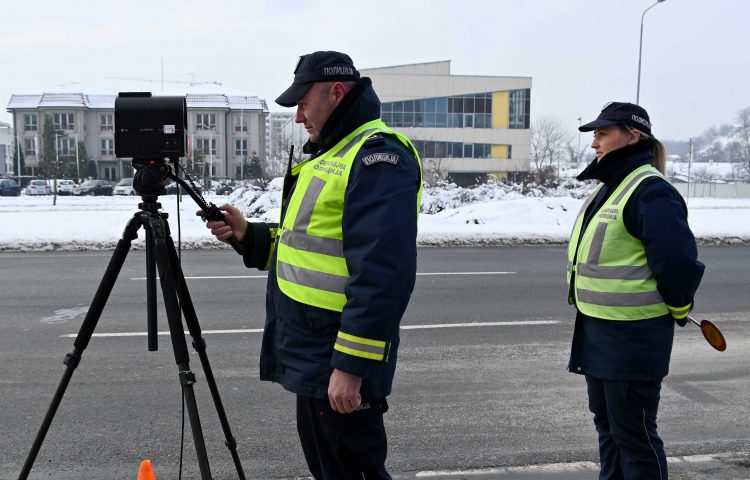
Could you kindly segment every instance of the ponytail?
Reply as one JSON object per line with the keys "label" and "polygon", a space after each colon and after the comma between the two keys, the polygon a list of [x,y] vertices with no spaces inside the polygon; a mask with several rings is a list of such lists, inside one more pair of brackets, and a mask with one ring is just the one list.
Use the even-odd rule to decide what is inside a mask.
{"label": "ponytail", "polygon": [[664,145],[657,138],[652,137],[650,141],[652,142],[652,147],[651,145],[653,159],[652,160],[652,164],[658,171],[664,175],[666,175],[666,154]]}
{"label": "ponytail", "polygon": [[664,145],[659,140],[652,136],[650,136],[635,128],[629,126],[623,125],[626,131],[632,134],[639,133],[639,144],[650,145],[652,156],[652,164],[658,171],[664,175],[666,174],[666,151]]}

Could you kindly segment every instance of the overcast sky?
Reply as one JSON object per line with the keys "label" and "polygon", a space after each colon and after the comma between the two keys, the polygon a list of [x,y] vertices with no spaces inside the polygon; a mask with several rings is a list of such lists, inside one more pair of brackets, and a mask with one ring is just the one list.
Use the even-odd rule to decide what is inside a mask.
{"label": "overcast sky", "polygon": [[[635,101],[641,14],[656,0],[385,0],[309,1],[295,0],[195,1],[129,0],[120,2],[0,0],[0,100],[5,108],[11,94],[30,90],[49,91],[72,82],[113,91],[141,89],[161,93],[160,79],[217,81],[232,91],[240,90],[266,99],[272,111],[284,111],[272,101],[290,83],[298,55],[317,50],[339,50],[350,54],[359,69],[451,59],[453,75],[532,76],[532,120],[542,115],[558,117],[574,136],[579,116],[591,121],[607,100]],[[678,140],[698,135],[710,126],[733,122],[739,109],[750,106],[750,0],[667,0],[651,9],[645,16],[640,103],[649,111],[657,138]],[[106,78],[117,77],[154,79],[156,83],[138,83]],[[10,115],[2,107],[0,121],[10,122]],[[180,84],[165,83],[165,90],[172,90]]]}

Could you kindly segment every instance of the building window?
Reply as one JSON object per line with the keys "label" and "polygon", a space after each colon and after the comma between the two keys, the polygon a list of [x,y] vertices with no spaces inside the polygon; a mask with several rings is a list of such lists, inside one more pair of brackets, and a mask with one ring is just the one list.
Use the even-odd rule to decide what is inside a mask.
{"label": "building window", "polygon": [[530,89],[520,89],[518,90],[511,90],[509,93],[509,123],[508,128],[513,129],[530,129]]}
{"label": "building window", "polygon": [[101,114],[100,117],[100,131],[111,131],[114,129],[113,116],[112,114]]}
{"label": "building window", "polygon": [[57,138],[57,153],[60,155],[75,155],[75,139],[71,138]]}
{"label": "building window", "polygon": [[54,130],[75,130],[74,115],[71,113],[54,113],[53,117]]}
{"label": "building window", "polygon": [[38,131],[38,118],[36,114],[29,114],[24,116],[24,131]]}
{"label": "building window", "polygon": [[235,155],[238,156],[243,156],[243,157],[247,155],[247,139],[236,139],[235,142]]}
{"label": "building window", "polygon": [[101,155],[106,156],[110,156],[114,155],[114,143],[113,139],[100,139],[101,151]]}
{"label": "building window", "polygon": [[248,130],[247,124],[248,120],[246,115],[240,115],[236,116],[235,123],[235,132],[247,132]]}
{"label": "building window", "polygon": [[381,115],[384,122],[394,127],[439,128],[491,128],[492,98],[491,92],[456,96],[431,98],[383,103],[381,107]]}
{"label": "building window", "polygon": [[205,155],[217,155],[216,148],[216,139],[197,139],[197,147],[200,152]]}
{"label": "building window", "polygon": [[36,139],[31,138],[29,139],[24,139],[24,154],[27,156],[36,156]]}
{"label": "building window", "polygon": [[414,140],[414,144],[421,158],[491,158],[492,145],[490,144],[451,142],[433,141],[424,141]]}
{"label": "building window", "polygon": [[216,118],[215,114],[197,114],[196,130],[216,130]]}
{"label": "building window", "polygon": [[473,144],[468,143],[463,145],[463,157],[466,158],[472,158],[473,156]]}
{"label": "building window", "polygon": [[110,180],[115,180],[116,178],[116,172],[115,167],[104,167],[103,170],[104,175],[105,179]]}

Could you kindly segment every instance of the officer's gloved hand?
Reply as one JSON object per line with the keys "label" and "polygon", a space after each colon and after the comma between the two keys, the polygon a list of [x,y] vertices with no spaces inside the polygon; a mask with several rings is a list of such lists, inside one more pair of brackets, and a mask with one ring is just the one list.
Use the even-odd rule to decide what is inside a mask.
{"label": "officer's gloved hand", "polygon": [[685,317],[681,319],[679,319],[675,318],[675,322],[681,327],[684,327],[687,323],[689,318]]}

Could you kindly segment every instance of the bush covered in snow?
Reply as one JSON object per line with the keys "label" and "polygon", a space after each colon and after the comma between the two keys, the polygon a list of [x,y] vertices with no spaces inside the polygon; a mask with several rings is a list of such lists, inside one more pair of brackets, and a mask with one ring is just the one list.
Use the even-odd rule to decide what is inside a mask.
{"label": "bush covered in snow", "polygon": [[[432,187],[424,187],[422,196],[421,213],[432,214],[466,205],[494,200],[550,197],[570,197],[579,199],[584,198],[592,191],[595,185],[590,182],[583,182],[572,179],[567,179],[554,186],[545,186],[533,184],[507,184],[499,181],[468,187],[460,187],[453,183],[441,182]],[[283,184],[283,178],[276,178],[269,183],[265,189],[255,185],[248,184],[236,190],[230,195],[229,202],[241,210],[247,218],[259,218],[269,211],[280,207],[281,191]]]}
{"label": "bush covered in snow", "polygon": [[441,183],[433,187],[425,187],[423,191],[421,213],[428,214],[434,214],[447,209],[453,209],[468,204],[507,199],[517,199],[527,197],[570,197],[579,199],[587,196],[594,189],[594,183],[585,182],[569,179],[554,187],[543,186],[534,184],[506,184],[501,181],[469,187],[459,187],[452,183]]}

